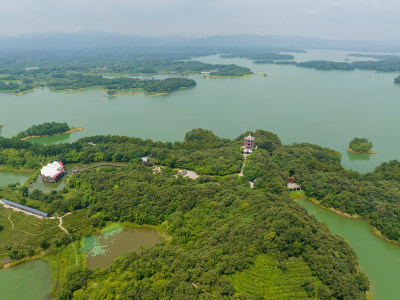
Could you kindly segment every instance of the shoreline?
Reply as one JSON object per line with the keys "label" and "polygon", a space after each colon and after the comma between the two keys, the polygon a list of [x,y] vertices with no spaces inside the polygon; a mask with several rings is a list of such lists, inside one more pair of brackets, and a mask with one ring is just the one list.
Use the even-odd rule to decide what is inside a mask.
{"label": "shoreline", "polygon": [[367,155],[374,154],[378,154],[377,152],[370,150],[369,152],[365,153],[355,151],[350,148],[346,148],[346,151],[354,154]]}
{"label": "shoreline", "polygon": [[25,174],[27,175],[32,173],[36,171],[33,169],[19,169],[11,167],[4,165],[0,165],[0,172],[4,172],[20,174]]}
{"label": "shoreline", "polygon": [[25,257],[19,260],[12,261],[3,265],[0,264],[0,270],[2,269],[6,269],[10,268],[26,263],[40,259],[44,258],[46,255],[47,254],[46,251],[43,251],[43,252],[37,255],[29,257]]}
{"label": "shoreline", "polygon": [[147,94],[144,96],[148,97],[152,97],[164,95],[168,95],[170,93],[158,93],[154,94]]}
{"label": "shoreline", "polygon": [[303,195],[298,195],[294,196],[290,195],[293,200],[300,199],[304,199],[309,201],[313,203],[323,209],[328,210],[340,216],[352,219],[359,219],[367,221],[374,235],[379,238],[394,245],[398,247],[400,247],[400,243],[390,239],[382,235],[382,234],[376,227],[372,225],[370,221],[364,217],[361,216],[356,214],[355,215],[351,215],[347,213],[342,212],[333,208],[334,207],[326,207],[320,204],[321,203],[317,200],[312,198],[309,198]]}
{"label": "shoreline", "polygon": [[135,95],[139,93],[137,92],[128,92],[124,93],[117,93],[109,95],[109,94],[99,95],[97,96],[104,97],[112,97],[124,95]]}
{"label": "shoreline", "polygon": [[22,141],[34,138],[46,137],[53,136],[57,136],[61,135],[75,132],[84,130],[84,127],[74,127],[76,128],[71,128],[71,129],[65,132],[56,134],[48,135],[34,136],[30,136],[24,137],[20,139]]}
{"label": "shoreline", "polygon": [[238,75],[223,75],[225,76],[219,75],[213,75],[203,76],[202,79],[215,78],[245,78],[257,75],[258,74],[252,73],[254,74],[250,74],[240,75],[242,76]]}

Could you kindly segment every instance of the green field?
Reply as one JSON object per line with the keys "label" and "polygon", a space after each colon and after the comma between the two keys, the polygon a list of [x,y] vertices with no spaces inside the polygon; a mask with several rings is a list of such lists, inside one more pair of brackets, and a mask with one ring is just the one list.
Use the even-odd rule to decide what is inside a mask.
{"label": "green field", "polygon": [[0,206],[0,224],[3,228],[0,232],[0,258],[3,258],[7,256],[7,251],[11,248],[24,251],[31,247],[34,250],[39,250],[40,246],[39,245],[41,240],[45,239],[50,242],[53,239],[65,235],[65,234],[58,226],[58,220],[50,219],[40,219],[36,217],[27,215],[21,212],[16,212],[11,209]]}
{"label": "green field", "polygon": [[74,213],[64,217],[63,220],[63,226],[67,229],[74,239],[75,240],[77,240],[85,236],[89,235],[93,232],[93,228],[90,223],[89,219],[87,215],[87,209],[84,209],[77,211]]}
{"label": "green field", "polygon": [[[259,255],[256,259],[254,264],[248,269],[228,277],[233,284],[236,290],[240,293],[260,296],[266,299],[304,299],[313,298],[317,289],[322,283],[317,278],[312,276],[311,271],[307,265],[303,260],[295,258],[289,259],[284,268],[278,268],[276,260],[268,255]],[[312,291],[308,296],[306,290],[308,286],[310,290],[314,289],[314,294]]]}

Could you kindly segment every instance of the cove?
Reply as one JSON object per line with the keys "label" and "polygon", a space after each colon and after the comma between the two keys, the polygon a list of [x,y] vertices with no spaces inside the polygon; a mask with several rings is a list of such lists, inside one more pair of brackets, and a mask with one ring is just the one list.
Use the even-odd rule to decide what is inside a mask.
{"label": "cove", "polygon": [[48,264],[42,260],[35,260],[37,261],[30,262],[10,268],[0,270],[0,299],[15,300],[29,300],[48,299],[48,294],[51,287],[51,278]]}
{"label": "cove", "polygon": [[369,223],[363,219],[352,219],[341,216],[319,206],[306,199],[297,199],[296,201],[306,209],[311,214],[321,221],[325,222],[333,234],[337,234],[344,237],[357,254],[360,267],[366,274],[370,280],[371,284],[371,294],[375,300],[396,300],[400,299],[400,286],[399,282],[400,276],[400,248],[375,236]]}
{"label": "cove", "polygon": [[163,240],[156,231],[146,227],[137,228],[118,225],[107,228],[100,233],[94,236],[84,238],[82,252],[86,252],[87,262],[89,268],[105,268],[109,266],[115,258],[126,254],[130,252],[139,250],[141,248],[150,248]]}
{"label": "cove", "polygon": [[29,176],[29,175],[17,173],[9,172],[1,172],[0,170],[0,186],[7,186],[11,184],[15,184],[17,183],[22,184],[26,182],[28,180]]}

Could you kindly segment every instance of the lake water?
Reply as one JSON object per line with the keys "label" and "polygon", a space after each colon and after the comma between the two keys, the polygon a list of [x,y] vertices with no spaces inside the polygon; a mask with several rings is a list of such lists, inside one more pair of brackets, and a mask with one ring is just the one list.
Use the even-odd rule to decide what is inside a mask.
{"label": "lake water", "polygon": [[[190,76],[197,81],[197,87],[178,91],[168,95],[148,97],[143,94],[112,97],[101,97],[105,91],[95,90],[88,90],[82,93],[50,92],[46,89],[39,89],[33,92],[17,96],[0,93],[0,124],[4,126],[1,131],[2,136],[10,137],[32,125],[48,121],[68,122],[72,126],[83,126],[86,130],[66,135],[40,139],[34,142],[47,143],[70,142],[82,137],[100,134],[127,135],[166,141],[183,140],[185,134],[189,129],[201,127],[212,130],[221,137],[233,138],[245,131],[260,128],[277,133],[284,143],[309,142],[332,148],[342,153],[342,163],[344,167],[364,172],[371,170],[382,162],[394,159],[400,159],[400,142],[397,131],[399,124],[397,113],[400,109],[400,86],[393,85],[393,80],[399,74],[391,73],[380,73],[356,70],[351,72],[335,71],[319,71],[297,67],[268,64],[255,64],[246,59],[222,59],[218,56],[210,56],[195,59],[211,63],[233,63],[249,67],[257,74],[267,73],[269,77],[255,76],[244,78],[218,78],[202,79],[202,76]],[[350,140],[355,137],[366,137],[374,143],[374,149],[379,154],[370,156],[350,155],[345,150]],[[344,60],[346,51],[319,51],[295,54],[297,60],[323,59]]]}
{"label": "lake water", "polygon": [[89,268],[105,268],[112,264],[113,259],[133,251],[137,251],[141,248],[149,248],[154,246],[162,240],[157,232],[149,228],[144,227],[140,228],[121,227],[117,227],[117,231],[111,234],[107,234],[107,232],[103,232],[93,237],[85,238],[84,243],[88,244],[87,261]]}
{"label": "lake water", "polygon": [[0,170],[0,186],[7,186],[10,184],[20,183],[21,184],[25,183],[28,180],[29,176],[29,175],[19,173],[9,172],[1,172]]}
{"label": "lake water", "polygon": [[26,263],[12,268],[0,270],[0,300],[33,300],[46,299],[51,287],[50,271],[47,262],[40,260]]}
{"label": "lake water", "polygon": [[309,213],[315,216],[318,220],[323,221],[329,226],[330,231],[334,234],[338,234],[344,237],[355,251],[357,253],[359,264],[370,280],[371,284],[371,291],[372,295],[375,300],[400,300],[400,248],[377,237],[373,233],[372,228],[366,220],[346,218],[338,215],[328,210],[322,208],[308,200],[300,199],[297,202],[306,208]]}

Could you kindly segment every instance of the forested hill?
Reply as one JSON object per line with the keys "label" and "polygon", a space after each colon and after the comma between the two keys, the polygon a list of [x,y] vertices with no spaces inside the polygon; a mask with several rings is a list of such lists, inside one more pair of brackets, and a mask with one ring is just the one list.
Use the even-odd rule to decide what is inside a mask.
{"label": "forested hill", "polygon": [[[167,143],[117,136],[98,136],[84,138],[74,143],[43,146],[15,139],[0,138],[0,164],[16,168],[39,169],[42,164],[57,159],[65,164],[99,162],[128,162],[128,167],[94,169],[72,175],[68,180],[66,189],[44,193],[37,190],[29,193],[26,187],[0,189],[0,196],[19,202],[23,202],[56,215],[83,209],[82,226],[72,231],[73,239],[78,240],[106,222],[130,222],[156,225],[172,237],[157,246],[121,257],[105,270],[88,270],[85,264],[68,268],[58,292],[58,299],[122,298],[165,299],[263,299],[279,298],[285,295],[299,298],[338,299],[365,299],[369,284],[365,275],[359,270],[355,253],[343,238],[331,235],[328,230],[291,199],[285,185],[287,176],[297,174],[301,178],[331,171],[347,178],[348,174],[340,167],[340,156],[337,152],[314,145],[306,144],[284,146],[275,134],[261,130],[253,132],[258,149],[248,157],[243,177],[237,176],[244,161],[240,148],[246,133],[233,140],[219,138],[209,130],[196,129],[187,133],[183,142]],[[201,176],[195,180],[176,176],[178,167],[196,171]],[[151,156],[150,163],[142,163],[142,156]],[[57,252],[67,240],[53,247]],[[254,190],[249,187],[249,180],[255,180]],[[152,169],[152,164],[160,166],[161,172]],[[24,254],[25,248],[12,250]],[[93,229],[86,231],[88,225]]]}

